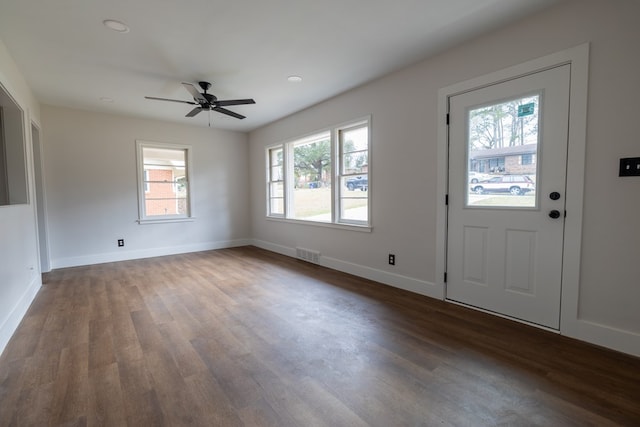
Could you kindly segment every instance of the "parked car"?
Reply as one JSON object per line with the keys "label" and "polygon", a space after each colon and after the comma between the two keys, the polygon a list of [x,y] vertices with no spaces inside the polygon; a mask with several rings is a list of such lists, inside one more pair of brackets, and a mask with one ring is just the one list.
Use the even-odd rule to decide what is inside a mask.
{"label": "parked car", "polygon": [[493,177],[494,175],[472,171],[468,171],[469,182],[472,183],[476,183],[482,180],[487,180]]}
{"label": "parked car", "polygon": [[348,190],[352,191],[356,189],[360,189],[362,191],[367,191],[368,189],[368,176],[358,176],[351,178],[347,179],[345,184]]}
{"label": "parked car", "polygon": [[496,176],[487,180],[482,180],[477,183],[470,184],[470,190],[477,194],[492,193],[509,193],[513,195],[522,195],[535,190],[535,184],[528,175],[502,175],[500,176]]}

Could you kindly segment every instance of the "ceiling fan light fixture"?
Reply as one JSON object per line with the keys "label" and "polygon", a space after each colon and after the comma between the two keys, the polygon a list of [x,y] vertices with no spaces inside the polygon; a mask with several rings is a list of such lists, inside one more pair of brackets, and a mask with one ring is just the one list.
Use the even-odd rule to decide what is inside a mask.
{"label": "ceiling fan light fixture", "polygon": [[297,75],[292,75],[287,78],[288,82],[295,83],[300,83],[304,80],[303,79],[301,76]]}
{"label": "ceiling fan light fixture", "polygon": [[127,25],[122,22],[116,20],[108,19],[103,21],[103,25],[104,25],[108,28],[116,32],[123,33],[127,33],[131,30],[130,29]]}

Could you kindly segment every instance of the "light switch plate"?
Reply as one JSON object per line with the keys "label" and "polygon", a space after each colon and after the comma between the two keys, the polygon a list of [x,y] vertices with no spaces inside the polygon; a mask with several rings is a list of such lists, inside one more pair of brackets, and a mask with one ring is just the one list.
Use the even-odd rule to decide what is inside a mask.
{"label": "light switch plate", "polygon": [[621,158],[620,161],[619,176],[640,176],[640,157],[633,158]]}

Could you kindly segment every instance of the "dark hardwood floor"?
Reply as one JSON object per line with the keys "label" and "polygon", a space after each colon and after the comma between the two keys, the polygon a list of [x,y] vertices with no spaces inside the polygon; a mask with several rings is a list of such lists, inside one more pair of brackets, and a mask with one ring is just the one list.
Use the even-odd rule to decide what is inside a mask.
{"label": "dark hardwood floor", "polygon": [[516,323],[410,293],[254,248],[247,247],[58,270],[45,276],[45,284],[0,359],[0,426],[99,426],[385,426],[575,426],[640,425],[640,360]]}

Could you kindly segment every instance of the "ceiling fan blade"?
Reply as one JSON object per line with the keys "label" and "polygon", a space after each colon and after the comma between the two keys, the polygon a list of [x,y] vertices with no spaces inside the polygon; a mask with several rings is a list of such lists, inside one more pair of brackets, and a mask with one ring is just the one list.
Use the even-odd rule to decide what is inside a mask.
{"label": "ceiling fan blade", "polygon": [[218,106],[227,106],[238,105],[251,104],[255,104],[255,101],[252,99],[238,99],[234,100],[219,100],[214,103]]}
{"label": "ceiling fan blade", "polygon": [[186,90],[190,92],[190,93],[196,101],[201,102],[208,102],[206,98],[197,90],[195,86],[189,83],[187,83],[183,82],[182,84],[185,88]]}
{"label": "ceiling fan blade", "polygon": [[221,107],[214,107],[211,109],[220,113],[225,114],[239,119],[243,119],[246,117],[244,116],[239,114]]}
{"label": "ceiling fan blade", "polygon": [[203,111],[203,108],[200,107],[196,107],[188,113],[185,117],[192,117],[196,115],[202,111]]}
{"label": "ceiling fan blade", "polygon": [[145,96],[146,99],[154,100],[167,101],[173,102],[184,103],[194,105],[198,105],[200,104],[191,101],[187,101],[170,99],[154,97]]}

